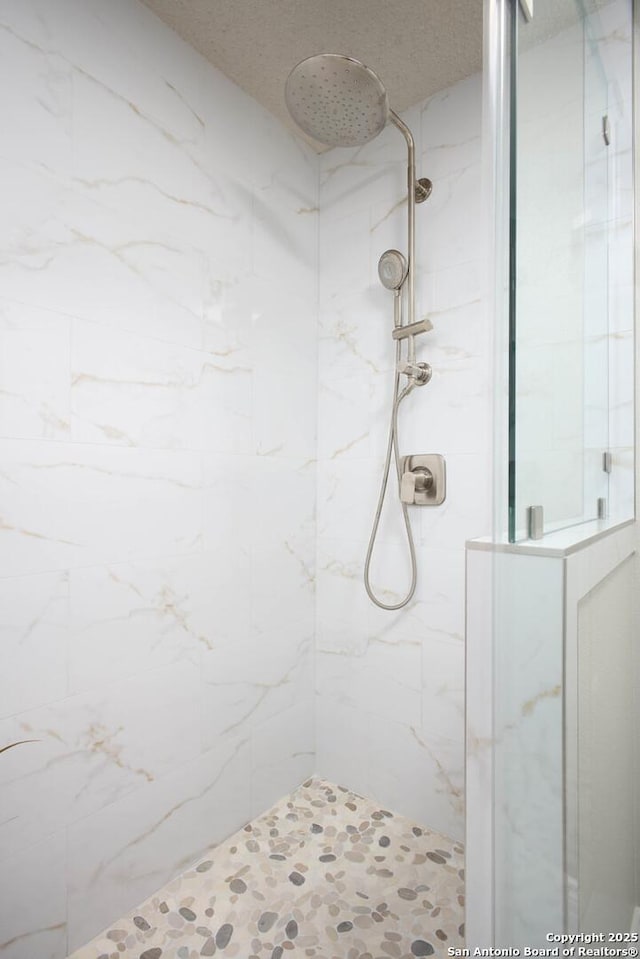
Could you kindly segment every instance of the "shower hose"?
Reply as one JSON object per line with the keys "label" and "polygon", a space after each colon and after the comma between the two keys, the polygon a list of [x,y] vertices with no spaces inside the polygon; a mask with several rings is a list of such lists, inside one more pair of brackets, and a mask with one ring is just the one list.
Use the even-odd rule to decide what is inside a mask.
{"label": "shower hose", "polygon": [[383,610],[395,610],[403,608],[412,598],[416,589],[417,576],[415,546],[407,506],[404,502],[400,501],[409,550],[411,566],[411,582],[408,592],[402,600],[394,604],[385,604],[373,592],[370,581],[370,568],[372,555],[376,540],[389,477],[392,452],[394,456],[397,478],[399,488],[401,481],[401,468],[398,447],[398,410],[401,403],[414,388],[416,384],[412,378],[400,392],[400,375],[398,368],[401,352],[399,339],[396,345],[396,358],[392,409],[389,430],[385,464],[379,497],[365,561],[364,574],[365,589],[371,601]]}

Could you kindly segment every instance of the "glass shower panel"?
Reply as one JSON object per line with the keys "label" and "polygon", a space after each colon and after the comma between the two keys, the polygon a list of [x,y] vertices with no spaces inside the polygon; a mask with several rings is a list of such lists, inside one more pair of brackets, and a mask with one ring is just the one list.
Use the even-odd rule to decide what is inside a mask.
{"label": "glass shower panel", "polygon": [[598,500],[607,498],[607,474],[603,470],[603,452],[608,449],[608,249],[607,234],[609,194],[607,149],[604,126],[608,114],[606,77],[581,4],[575,0],[537,0],[534,19],[528,23],[520,12],[514,19],[512,183],[511,318],[510,516],[509,539],[514,542],[528,537],[528,507],[543,506],[545,533],[598,517]]}
{"label": "glass shower panel", "polygon": [[603,454],[609,450],[609,250],[610,197],[609,174],[612,129],[608,100],[608,84],[599,49],[599,20],[594,14],[582,20],[584,43],[584,194],[583,198],[584,224],[583,374],[584,378],[583,394],[584,495],[582,520],[598,517],[598,502],[601,497],[606,501],[600,509],[603,514],[608,511],[608,474],[604,468]]}
{"label": "glass shower panel", "polygon": [[[640,669],[637,645],[637,542],[633,519],[634,452],[633,177],[633,3],[629,0],[584,4],[578,0],[535,0],[533,20],[524,19],[519,0],[509,3],[511,88],[509,355],[509,546],[503,543],[504,509],[497,510],[492,592],[493,676],[492,722],[493,934],[495,946],[546,947],[548,932],[628,932],[640,899],[640,821],[636,797],[640,796]],[[544,542],[534,544],[529,537],[527,507],[544,507]],[[582,526],[606,510],[611,523]]]}

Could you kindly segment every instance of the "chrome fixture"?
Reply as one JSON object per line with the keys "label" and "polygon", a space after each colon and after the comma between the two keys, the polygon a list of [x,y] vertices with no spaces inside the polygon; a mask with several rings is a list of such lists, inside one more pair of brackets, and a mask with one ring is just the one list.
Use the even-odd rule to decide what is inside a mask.
{"label": "chrome fixture", "polygon": [[520,0],[520,5],[524,16],[526,21],[529,22],[533,19],[533,14],[534,0]]}
{"label": "chrome fixture", "polygon": [[446,469],[444,457],[438,454],[422,454],[403,457],[401,461],[401,471],[402,475],[400,492],[402,502],[411,505],[437,506],[444,502],[446,494]]}
{"label": "chrome fixture", "polygon": [[542,539],[544,534],[544,511],[542,505],[535,505],[527,508],[528,538],[534,540]]}
{"label": "chrome fixture", "polygon": [[[433,191],[431,181],[426,178],[416,179],[414,139],[409,128],[389,106],[386,89],[377,75],[360,61],[339,54],[321,54],[304,59],[294,67],[286,81],[285,100],[291,116],[305,133],[328,146],[350,147],[363,145],[379,135],[390,121],[405,137],[407,149],[407,257],[393,248],[384,252],[377,263],[380,282],[394,297],[394,326],[392,336],[396,343],[395,371],[391,417],[382,484],[365,561],[364,580],[366,591],[373,602],[383,609],[396,610],[406,605],[414,594],[417,580],[415,548],[407,508],[408,503],[420,505],[439,505],[444,499],[444,461],[435,454],[428,457],[406,457],[401,461],[398,449],[397,428],[398,410],[401,403],[416,387],[426,385],[433,375],[429,364],[416,361],[415,337],[432,329],[430,319],[415,319],[415,204],[425,201]],[[399,493],[411,561],[411,582],[405,597],[396,604],[385,604],[373,593],[370,583],[370,566],[388,481],[392,454],[394,455]],[[408,321],[403,323],[403,297],[406,293]],[[428,466],[421,462],[409,466],[409,461],[429,459]],[[402,357],[402,344],[406,342],[406,357]],[[401,390],[401,376],[407,377]]]}
{"label": "chrome fixture", "polygon": [[376,74],[358,60],[335,54],[320,54],[305,59],[296,65],[287,78],[285,89],[285,101],[291,115],[301,129],[315,139],[329,146],[351,147],[361,145],[376,137],[386,126],[390,114],[386,89]]}
{"label": "chrome fixture", "polygon": [[427,318],[422,320],[396,328],[392,333],[392,338],[396,340],[399,339],[404,339],[410,336],[414,336],[424,332],[428,332],[433,329],[433,325],[429,319]]}
{"label": "chrome fixture", "polygon": [[431,195],[432,189],[432,182],[427,178],[419,178],[415,184],[415,201],[418,203],[422,203]]}
{"label": "chrome fixture", "polygon": [[378,263],[378,272],[380,280],[386,289],[395,291],[401,288],[408,274],[408,264],[405,257],[398,251],[393,249],[389,249],[382,254]]}
{"label": "chrome fixture", "polygon": [[386,89],[377,75],[360,61],[343,55],[326,53],[310,57],[297,64],[289,74],[285,87],[285,101],[292,118],[305,133],[328,146],[350,147],[363,145],[381,133],[389,121],[395,125],[405,137],[408,153],[407,171],[408,177],[408,253],[409,323],[414,322],[415,300],[414,276],[415,248],[414,214],[416,202],[422,202],[429,196],[432,186],[428,178],[415,179],[415,144],[410,129],[389,106]]}

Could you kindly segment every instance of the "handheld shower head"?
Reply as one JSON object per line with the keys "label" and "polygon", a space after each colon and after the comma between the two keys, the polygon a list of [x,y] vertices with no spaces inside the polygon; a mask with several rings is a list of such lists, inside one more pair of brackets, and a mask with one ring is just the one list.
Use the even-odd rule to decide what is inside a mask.
{"label": "handheld shower head", "polygon": [[390,112],[385,88],[375,73],[358,60],[338,54],[320,54],[306,59],[297,64],[288,76],[285,87],[285,101],[292,118],[305,133],[329,146],[358,146],[375,138],[387,124]]}
{"label": "handheld shower head", "polygon": [[386,289],[396,291],[401,288],[408,274],[408,264],[406,258],[398,251],[394,249],[390,249],[381,254],[378,264],[378,274],[381,282]]}

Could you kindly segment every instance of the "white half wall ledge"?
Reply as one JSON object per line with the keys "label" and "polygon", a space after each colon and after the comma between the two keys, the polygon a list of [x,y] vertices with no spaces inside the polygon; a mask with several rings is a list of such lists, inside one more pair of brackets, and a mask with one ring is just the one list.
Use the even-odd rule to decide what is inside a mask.
{"label": "white half wall ledge", "polygon": [[586,595],[637,551],[638,525],[632,520],[605,530],[595,522],[589,536],[554,544],[553,548],[505,548],[506,544],[467,542],[466,709],[466,809],[467,941],[481,947],[543,945],[548,928],[576,930],[576,901],[566,881],[567,868],[576,856],[575,803],[577,748],[577,689],[578,605]]}
{"label": "white half wall ledge", "polygon": [[622,520],[616,519],[594,520],[545,534],[541,540],[524,540],[513,543],[489,537],[479,538],[467,541],[466,546],[468,550],[479,550],[493,552],[505,552],[523,555],[546,556],[560,558],[568,556],[590,546],[614,532],[635,525],[636,521],[633,517]]}

